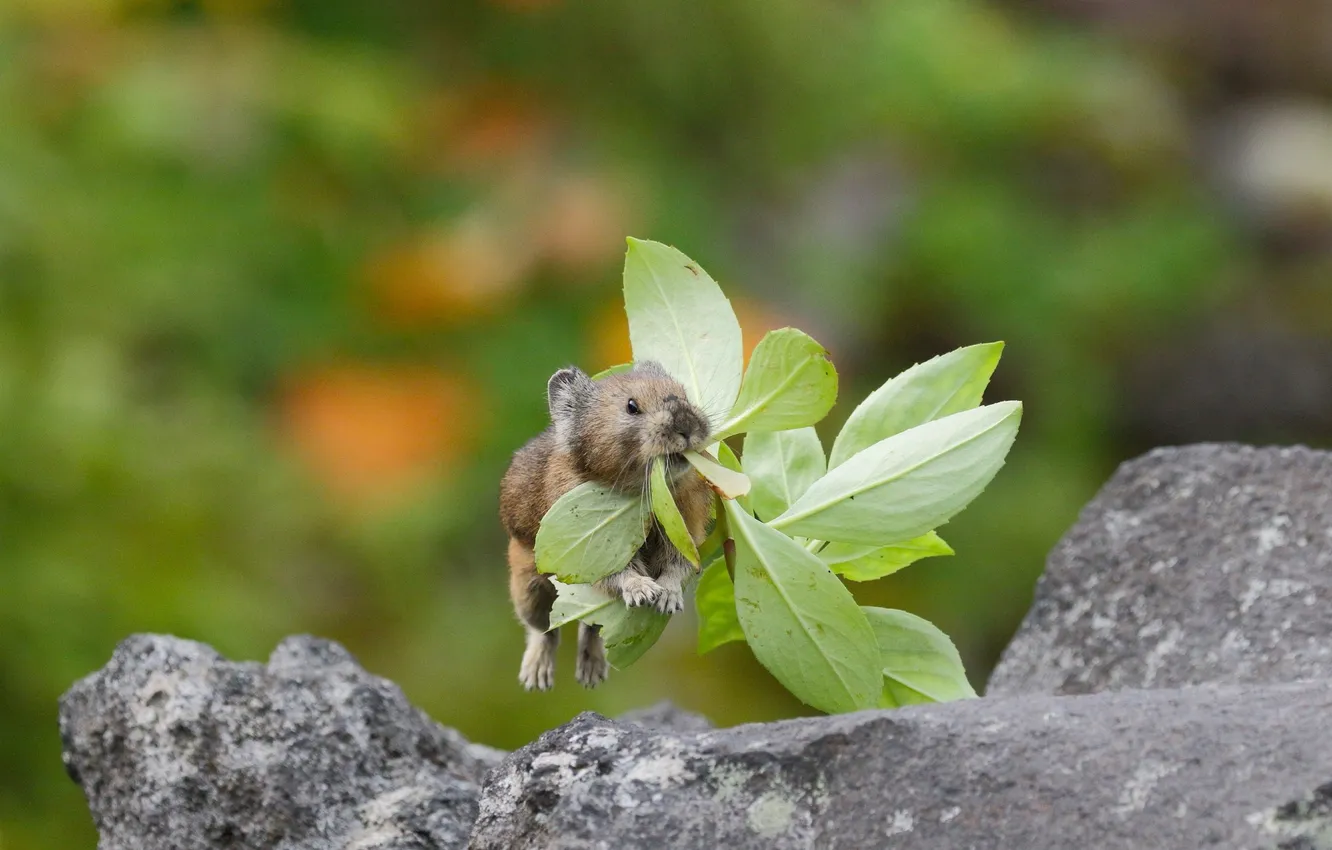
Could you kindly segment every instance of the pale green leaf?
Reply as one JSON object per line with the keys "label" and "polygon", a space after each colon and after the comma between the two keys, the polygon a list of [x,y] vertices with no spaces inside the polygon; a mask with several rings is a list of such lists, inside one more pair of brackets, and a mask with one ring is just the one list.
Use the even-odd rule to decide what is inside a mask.
{"label": "pale green leaf", "polygon": [[998,363],[1003,349],[1003,342],[996,342],[965,347],[916,365],[890,380],[869,396],[854,410],[835,440],[829,455],[828,468],[833,470],[851,456],[886,438],[924,423],[978,406],[988,382]]}
{"label": "pale green leaf", "polygon": [[955,551],[932,530],[926,534],[908,541],[881,547],[861,544],[830,543],[818,552],[819,556],[837,574],[851,581],[868,581],[878,579],[894,573],[919,560],[930,557],[952,555]]}
{"label": "pale green leaf", "polygon": [[751,500],[753,508],[759,517],[773,518],[781,514],[826,472],[824,453],[818,436],[813,426],[793,430],[751,433],[746,436],[744,447],[744,467],[752,483]]}
{"label": "pale green leaf", "polygon": [[617,669],[624,669],[636,661],[654,645],[663,632],[670,619],[669,615],[660,613],[650,606],[630,608],[617,598],[610,605],[586,616],[584,621],[601,626],[600,633],[604,643],[608,662]]}
{"label": "pale green leaf", "polygon": [[720,497],[713,495],[711,509],[711,517],[708,536],[699,547],[700,563],[704,568],[722,555],[722,551],[724,532],[724,526],[717,514],[719,507]]}
{"label": "pale green leaf", "polygon": [[[713,447],[715,456],[724,467],[736,473],[744,474],[740,460],[729,445],[723,441]],[[753,513],[748,492],[753,486],[746,475],[745,493],[735,497],[744,509]]]}
{"label": "pale green leaf", "polygon": [[540,572],[552,574],[567,583],[591,583],[624,568],[642,545],[647,535],[646,508],[640,496],[624,493],[589,482],[578,486],[557,500],[541,521],[535,543],[536,566]]}
{"label": "pale green leaf", "polygon": [[549,629],[553,630],[576,620],[599,626],[608,661],[614,668],[621,669],[630,665],[639,658],[658,640],[669,620],[669,616],[660,613],[648,606],[629,608],[621,598],[612,596],[590,584],[569,584],[552,579],[557,591],[557,598],[552,608]]}
{"label": "pale green leaf", "polygon": [[920,704],[928,704],[936,701],[896,681],[885,676],[883,689],[878,708],[894,708]]}
{"label": "pale green leaf", "polygon": [[[714,488],[724,499],[733,499],[746,495],[751,487],[751,482],[744,473],[727,467],[705,454],[697,451],[685,451],[683,456]],[[720,444],[722,451],[731,451],[724,444]]]}
{"label": "pale green leaf", "polygon": [[633,369],[634,363],[626,363],[613,366],[593,374],[590,378],[594,381],[613,375],[627,372]]}
{"label": "pale green leaf", "polygon": [[919,617],[904,611],[871,607],[864,607],[863,611],[874,632],[881,656],[884,681],[880,707],[893,707],[920,702],[942,702],[977,697],[975,691],[967,680],[960,656],[950,639],[934,625]]}
{"label": "pale green leaf", "polygon": [[724,467],[735,472],[743,472],[740,460],[728,444],[724,442],[714,443],[712,453]]}
{"label": "pale green leaf", "polygon": [[822,419],[835,403],[838,383],[836,371],[822,346],[800,330],[785,328],[767,333],[752,353],[738,397],[727,421],[718,431],[718,439],[744,432],[785,430],[812,425]]}
{"label": "pale green leaf", "polygon": [[614,597],[589,584],[568,584],[552,579],[552,583],[557,591],[557,597],[552,607],[548,630],[554,630],[606,608],[616,601]]}
{"label": "pale green leaf", "polygon": [[746,638],[756,657],[793,695],[815,708],[831,713],[859,710],[877,705],[882,689],[881,665],[874,634],[865,617],[847,589],[818,558],[785,535],[756,520],[730,500],[724,503],[736,547],[735,592],[737,614]]}
{"label": "pale green leaf", "polygon": [[652,464],[650,491],[652,509],[659,525],[669,540],[696,569],[700,563],[698,551],[668,485],[664,457],[657,457]]}
{"label": "pale green leaf", "polygon": [[703,654],[725,643],[746,640],[736,613],[734,586],[723,561],[718,560],[702,572],[695,593],[695,599],[699,620],[698,653]]}
{"label": "pale green leaf", "polygon": [[785,513],[770,522],[772,526],[786,533],[816,539],[881,546],[917,537],[946,522],[980,493],[1000,469],[1017,433],[1022,409],[1020,402],[1002,402],[932,421],[886,439],[861,452],[813,484]]}
{"label": "pale green leaf", "polygon": [[723,420],[730,411],[739,391],[743,364],[742,333],[731,305],[716,283],[699,265],[674,248],[654,242],[629,238],[624,271],[624,295],[635,361],[654,360],[684,385],[689,400],[702,409],[714,423]]}

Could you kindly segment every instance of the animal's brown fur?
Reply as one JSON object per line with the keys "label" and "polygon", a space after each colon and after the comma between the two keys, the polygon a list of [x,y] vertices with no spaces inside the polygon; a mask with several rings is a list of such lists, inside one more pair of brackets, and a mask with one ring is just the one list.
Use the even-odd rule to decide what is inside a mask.
{"label": "animal's brown fur", "polygon": [[[583,482],[593,481],[629,492],[641,492],[647,485],[650,464],[657,456],[668,455],[673,492],[688,529],[697,544],[706,538],[713,491],[677,453],[702,447],[710,432],[705,416],[687,400],[684,388],[655,364],[641,363],[630,371],[594,381],[576,370],[562,370],[552,377],[548,391],[553,424],[518,451],[501,483],[500,516],[509,537],[510,592],[518,617],[529,629],[529,648],[523,664],[523,682],[530,687],[548,686],[551,658],[536,658],[540,653],[553,651],[554,642],[541,643],[535,636],[548,628],[550,611],[556,595],[548,577],[535,571],[534,544],[543,517],[557,499]],[[601,586],[632,604],[656,603],[661,610],[679,610],[679,554],[655,524],[640,552],[625,571],[602,581]],[[580,680],[591,687],[604,677],[605,670],[581,670],[585,654],[600,657],[600,637],[594,632],[580,634],[580,644],[594,643],[587,652],[580,652]],[[661,578],[667,586],[665,595],[655,583]],[[628,412],[631,398],[640,413]]]}

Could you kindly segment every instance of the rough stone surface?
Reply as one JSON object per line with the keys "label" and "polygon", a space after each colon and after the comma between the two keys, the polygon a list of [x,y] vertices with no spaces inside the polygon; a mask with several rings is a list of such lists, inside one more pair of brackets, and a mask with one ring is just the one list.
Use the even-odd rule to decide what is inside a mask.
{"label": "rough stone surface", "polygon": [[669,701],[663,701],[645,708],[632,710],[617,717],[620,722],[632,724],[647,728],[678,732],[687,732],[706,731],[714,728],[713,723],[704,716],[681,709]]}
{"label": "rough stone surface", "polygon": [[1257,449],[1228,443],[1157,450],[1121,466],[1050,556],[1032,608],[989,681],[988,695],[1031,693],[1078,694],[1130,688],[1161,688],[1208,683],[1260,683],[1332,678],[1332,454],[1303,448]]}
{"label": "rough stone surface", "polygon": [[475,814],[479,781],[501,754],[469,743],[412,707],[395,685],[366,673],[339,645],[306,637],[286,639],[266,664],[229,662],[205,645],[168,637],[140,635],[123,641],[106,667],[76,684],[60,701],[60,727],[67,770],[85,792],[105,850],[165,850],[223,848],[398,850],[464,848]]}
{"label": "rough stone surface", "polygon": [[1042,848],[1271,847],[1309,825],[1308,813],[1324,804],[1309,793],[1332,779],[1332,736],[1327,735],[1332,683],[1304,683],[1279,686],[1141,691],[1086,696],[986,699],[692,733],[657,732],[585,714],[511,755],[486,781],[471,850],[585,850],[638,847],[836,850],[867,848]]}
{"label": "rough stone surface", "polygon": [[76,684],[62,700],[60,719],[67,768],[88,796],[104,850],[269,850],[623,850],[655,847],[742,850],[928,848],[932,850],[1198,847],[1332,850],[1332,497],[1332,453],[1203,444],[1154,452],[1122,466],[1051,556],[1033,609],[993,677],[987,699],[721,729],[666,702],[612,720],[588,713],[508,756],[467,742],[411,707],[396,686],[368,674],[338,645],[303,637],[284,641],[267,664],[227,662],[206,646],[172,638],[141,636],[123,642],[106,668]]}
{"label": "rough stone surface", "polygon": [[1278,850],[1327,850],[1332,847],[1332,782],[1318,788],[1308,795],[1252,817],[1250,822],[1262,832],[1276,837]]}

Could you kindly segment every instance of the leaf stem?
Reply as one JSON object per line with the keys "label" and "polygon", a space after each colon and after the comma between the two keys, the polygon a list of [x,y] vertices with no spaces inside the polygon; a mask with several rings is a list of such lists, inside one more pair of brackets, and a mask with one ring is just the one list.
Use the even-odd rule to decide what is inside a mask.
{"label": "leaf stem", "polygon": [[733,583],[735,576],[735,544],[729,529],[729,519],[722,498],[716,494],[717,506],[717,521],[720,534],[722,538],[722,549],[727,571]]}

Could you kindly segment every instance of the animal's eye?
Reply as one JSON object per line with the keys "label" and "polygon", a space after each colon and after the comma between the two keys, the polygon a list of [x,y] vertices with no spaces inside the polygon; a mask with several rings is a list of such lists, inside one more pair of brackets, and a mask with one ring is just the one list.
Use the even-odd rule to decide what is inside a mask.
{"label": "animal's eye", "polygon": [[637,415],[641,413],[640,407],[635,399],[631,398],[627,400],[626,408],[627,412],[633,415]]}

